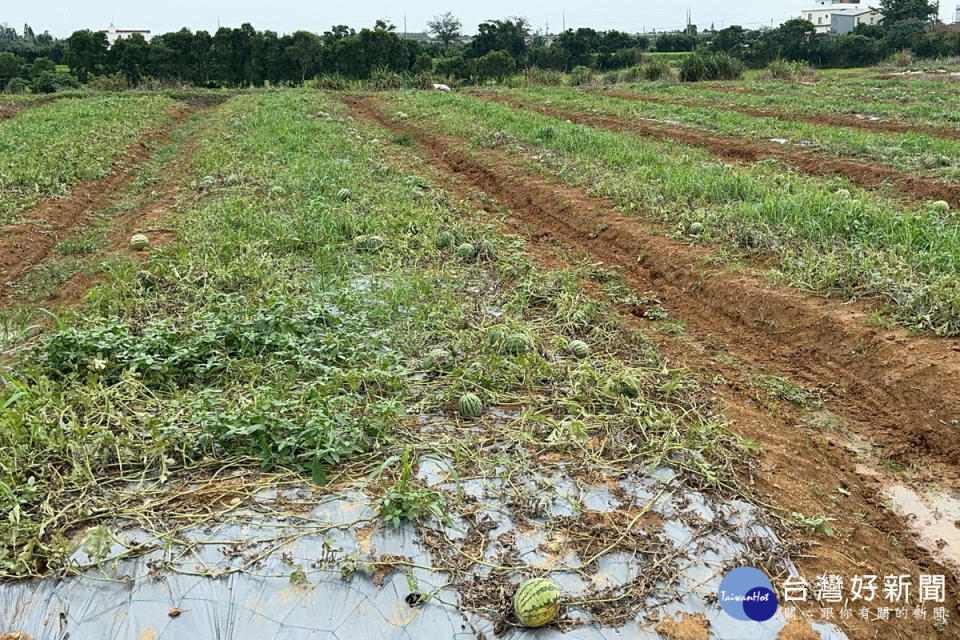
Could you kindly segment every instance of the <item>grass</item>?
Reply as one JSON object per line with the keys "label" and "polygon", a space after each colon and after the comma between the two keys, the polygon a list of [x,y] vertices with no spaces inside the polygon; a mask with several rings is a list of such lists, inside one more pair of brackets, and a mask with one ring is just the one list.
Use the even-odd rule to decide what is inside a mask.
{"label": "grass", "polygon": [[595,111],[628,119],[648,118],[679,123],[712,133],[758,140],[785,139],[792,143],[801,142],[823,153],[839,157],[864,159],[903,170],[918,171],[946,180],[960,179],[960,141],[917,133],[905,134],[879,133],[860,129],[745,115],[707,104],[696,106],[642,102],[562,88],[528,88],[509,92],[515,97],[536,103],[548,103],[553,106],[576,111]]}
{"label": "grass", "polygon": [[[951,97],[943,92],[919,98],[899,94],[881,94],[877,89],[854,91],[782,83],[771,86],[766,85],[755,94],[739,93],[692,85],[639,83],[630,88],[639,95],[687,100],[722,107],[730,105],[746,108],[774,110],[805,115],[857,115],[881,118],[909,124],[955,127],[960,119]],[[742,87],[749,88],[750,83],[742,83]]]}
{"label": "grass", "polygon": [[161,95],[141,94],[62,99],[23,111],[14,118],[0,122],[0,225],[14,221],[18,214],[45,199],[63,197],[78,182],[103,177],[110,171],[113,165],[146,130],[169,120],[169,109],[173,101]]}
{"label": "grass", "polygon": [[[464,506],[455,492],[435,492],[421,485],[410,469],[427,455],[449,460],[455,477],[495,474],[524,492],[510,477],[549,466],[540,459],[547,452],[563,452],[563,468],[604,469],[606,474],[669,463],[692,486],[737,490],[733,471],[751,448],[729,432],[690,373],[672,368],[641,335],[618,326],[602,302],[587,299],[581,283],[588,279],[615,293],[618,282],[591,265],[543,273],[524,258],[521,244],[409,166],[416,165],[409,149],[389,141],[384,131],[354,124],[341,106],[311,91],[239,95],[217,112],[201,135],[178,199],[178,242],[155,251],[146,263],[117,260],[80,310],[60,316],[54,329],[33,339],[18,331],[5,345],[0,422],[0,504],[12,523],[0,533],[0,578],[20,578],[81,569],[67,561],[82,539],[96,539],[104,524],[118,518],[140,525],[161,540],[208,517],[208,505],[146,498],[175,495],[188,484],[233,468],[250,468],[323,483],[355,482],[375,495],[390,523],[456,513]],[[469,390],[489,408],[478,421],[457,417],[455,400]],[[494,335],[527,335],[530,348],[507,348]],[[575,338],[590,343],[589,356],[574,358],[566,345]],[[441,368],[424,361],[438,347],[451,355]],[[468,240],[485,251],[465,258],[456,249]],[[93,545],[95,560],[109,561],[100,545]],[[188,185],[208,175],[210,186]],[[443,232],[455,241],[437,246]]]}
{"label": "grass", "polygon": [[623,132],[585,126],[468,96],[405,92],[391,96],[396,108],[410,115],[410,123],[469,139],[474,145],[500,147],[526,158],[537,155],[535,166],[570,184],[585,186],[590,193],[614,199],[622,209],[664,222],[682,234],[696,221],[704,226],[696,242],[715,242],[746,255],[763,256],[775,262],[773,277],[806,291],[826,292],[850,298],[873,296],[886,300],[888,313],[901,324],[947,336],[960,334],[960,220],[922,208],[911,210],[838,179],[826,180],[798,174],[771,160],[736,167],[724,164],[703,150]]}

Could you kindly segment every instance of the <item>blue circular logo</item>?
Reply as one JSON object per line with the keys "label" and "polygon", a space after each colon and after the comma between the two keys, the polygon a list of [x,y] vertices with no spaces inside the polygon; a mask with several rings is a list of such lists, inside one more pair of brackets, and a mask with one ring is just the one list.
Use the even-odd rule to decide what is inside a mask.
{"label": "blue circular logo", "polygon": [[778,602],[771,583],[764,573],[753,567],[740,567],[727,573],[721,581],[718,591],[719,601],[723,610],[731,616],[739,620],[748,621],[765,621],[771,618],[777,612]]}

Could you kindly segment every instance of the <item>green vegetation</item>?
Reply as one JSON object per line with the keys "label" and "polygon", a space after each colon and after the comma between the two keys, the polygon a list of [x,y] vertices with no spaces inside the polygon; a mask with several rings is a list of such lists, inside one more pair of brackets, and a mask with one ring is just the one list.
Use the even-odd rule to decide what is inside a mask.
{"label": "green vegetation", "polygon": [[77,182],[103,177],[145,131],[169,121],[173,100],[162,95],[130,94],[79,99],[68,98],[24,110],[14,118],[0,122],[0,224],[6,224],[15,219],[18,214],[45,199],[65,196]]}
{"label": "green vegetation", "polygon": [[[694,221],[703,224],[700,240],[717,242],[748,254],[765,255],[777,261],[773,275],[805,290],[831,292],[848,297],[877,296],[889,301],[889,312],[903,324],[945,335],[960,335],[960,222],[924,207],[912,210],[836,179],[822,180],[795,173],[771,160],[732,168],[702,150],[605,129],[588,127],[467,96],[408,93],[393,95],[393,102],[414,122],[469,139],[476,145],[501,147],[508,150],[535,149],[552,153],[550,163],[536,163],[538,168],[618,202],[621,207],[687,230]],[[555,104],[579,100],[597,100],[567,90],[526,89],[519,96],[537,95]],[[852,198],[835,194],[841,187],[856,196]],[[549,127],[554,135],[541,135]]]}
{"label": "green vegetation", "polygon": [[[0,535],[0,578],[25,577],[65,568],[77,533],[121,518],[159,535],[204,519],[209,507],[178,503],[172,520],[168,500],[145,500],[228,468],[258,465],[262,470],[296,474],[320,484],[353,480],[378,496],[383,516],[393,523],[459,510],[458,495],[425,489],[411,472],[414,462],[436,454],[451,461],[454,476],[495,474],[506,480],[535,466],[549,467],[542,454],[563,450],[570,465],[600,464],[606,473],[667,462],[693,485],[735,489],[734,465],[747,450],[730,434],[691,374],[670,367],[643,336],[616,325],[603,303],[588,299],[581,284],[588,279],[602,299],[629,300],[630,293],[617,278],[590,264],[553,272],[538,271],[523,257],[521,243],[432,183],[430,176],[409,174],[410,149],[388,143],[382,130],[359,126],[346,117],[343,106],[312,92],[274,92],[238,96],[222,107],[199,137],[179,201],[178,242],[152,250],[145,262],[118,256],[82,310],[65,314],[42,336],[7,330],[0,403],[0,507],[11,519]],[[473,393],[488,409],[466,429],[455,414],[459,399]],[[467,242],[484,250],[467,261],[458,257],[456,247]],[[590,351],[572,358],[573,339],[590,342]],[[493,439],[498,443],[492,455],[475,455]]]}
{"label": "green vegetation", "polygon": [[696,107],[679,104],[659,104],[558,88],[529,88],[510,92],[515,97],[576,111],[605,113],[632,120],[644,118],[675,122],[713,133],[764,141],[781,140],[792,146],[800,143],[803,149],[815,148],[819,152],[839,157],[850,157],[888,165],[901,170],[921,171],[946,180],[960,180],[960,140],[916,133],[907,134],[881,133],[856,128],[828,126],[815,123],[745,115],[705,103]]}

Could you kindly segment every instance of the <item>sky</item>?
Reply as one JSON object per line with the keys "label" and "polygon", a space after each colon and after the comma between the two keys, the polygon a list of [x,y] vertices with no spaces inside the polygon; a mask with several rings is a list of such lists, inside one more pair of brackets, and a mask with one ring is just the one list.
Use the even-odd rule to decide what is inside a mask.
{"label": "sky", "polygon": [[[351,2],[299,2],[292,0],[165,0],[150,2],[47,0],[20,2],[10,0],[0,11],[0,21],[21,30],[24,23],[29,23],[36,33],[48,30],[55,36],[65,36],[82,28],[105,29],[111,22],[119,28],[150,29],[154,34],[186,28],[214,32],[220,25],[234,27],[248,21],[258,29],[269,29],[282,33],[303,29],[321,33],[335,24],[345,24],[355,28],[373,25],[378,18],[389,19],[403,32],[406,17],[406,29],[411,32],[424,31],[426,23],[432,16],[448,11],[460,18],[467,34],[475,33],[477,25],[484,20],[518,15],[526,17],[536,30],[560,31],[565,23],[567,28],[592,27],[599,30],[616,29],[631,32],[679,29],[685,24],[687,8],[691,11],[693,23],[703,30],[713,25],[718,29],[735,24],[751,28],[778,24],[799,14],[810,3],[803,0],[665,0],[487,0],[479,3],[460,0],[430,0],[404,4],[403,0]],[[941,19],[952,23],[955,5],[960,5],[960,0],[947,0],[941,7]]]}

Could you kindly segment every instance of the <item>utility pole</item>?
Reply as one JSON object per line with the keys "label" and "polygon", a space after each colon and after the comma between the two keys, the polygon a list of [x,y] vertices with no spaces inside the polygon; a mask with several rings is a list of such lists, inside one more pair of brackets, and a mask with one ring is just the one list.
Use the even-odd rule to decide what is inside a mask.
{"label": "utility pole", "polygon": [[403,38],[407,40],[407,24],[406,13],[404,10],[403,17]]}
{"label": "utility pole", "polygon": [[565,11],[562,11],[562,33],[564,33],[566,32],[565,21]]}

